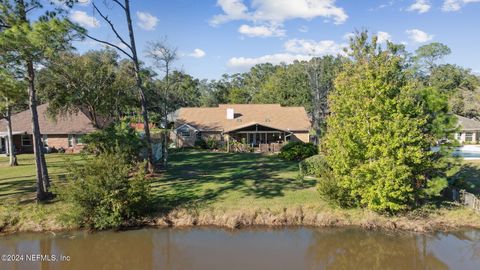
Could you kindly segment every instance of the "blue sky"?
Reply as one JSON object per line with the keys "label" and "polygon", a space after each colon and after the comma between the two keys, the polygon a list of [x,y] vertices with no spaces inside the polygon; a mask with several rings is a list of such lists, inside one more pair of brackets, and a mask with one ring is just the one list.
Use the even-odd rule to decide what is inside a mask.
{"label": "blue sky", "polygon": [[[170,45],[177,48],[180,57],[175,63],[175,68],[186,72],[197,78],[218,79],[222,74],[245,71],[252,65],[263,62],[288,63],[296,59],[307,59],[313,55],[335,54],[342,51],[342,47],[346,45],[348,34],[357,29],[366,29],[373,33],[378,33],[382,40],[390,40],[396,43],[404,43],[409,51],[413,51],[420,46],[432,42],[441,42],[452,48],[452,54],[446,58],[446,62],[453,63],[472,69],[475,73],[480,73],[480,0],[304,0],[140,0],[133,0],[131,4],[139,52],[142,60],[151,65],[144,52],[149,41],[162,40],[166,37]],[[91,4],[76,5],[70,12],[70,18],[86,27],[91,35],[115,42],[114,35],[106,24],[93,10]],[[114,23],[123,26],[119,29],[125,33],[124,18],[118,9],[105,7],[102,1],[97,1]],[[80,52],[101,48],[100,44],[88,40],[75,44]]]}

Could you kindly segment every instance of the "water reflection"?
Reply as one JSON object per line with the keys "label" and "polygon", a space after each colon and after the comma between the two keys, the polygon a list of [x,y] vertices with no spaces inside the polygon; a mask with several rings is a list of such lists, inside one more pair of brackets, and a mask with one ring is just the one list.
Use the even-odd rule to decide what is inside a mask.
{"label": "water reflection", "polygon": [[71,256],[70,262],[20,262],[16,263],[0,262],[0,269],[161,269],[350,269],[477,269],[480,264],[480,231],[428,234],[398,233],[371,231],[350,228],[346,229],[312,229],[298,228],[273,230],[269,229],[257,229],[230,231],[213,228],[197,228],[193,229],[146,229],[123,232],[104,232],[91,234],[82,232],[54,234],[50,233],[34,234],[23,234],[0,237],[0,254],[61,254]]}

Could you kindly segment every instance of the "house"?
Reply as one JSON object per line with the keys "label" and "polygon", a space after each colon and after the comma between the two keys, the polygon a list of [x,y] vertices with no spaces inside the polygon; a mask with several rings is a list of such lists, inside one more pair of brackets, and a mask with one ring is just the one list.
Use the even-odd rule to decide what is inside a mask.
{"label": "house", "polygon": [[457,139],[460,143],[465,144],[477,144],[480,140],[480,121],[464,117],[457,115],[458,123],[458,127],[459,131],[455,134],[455,139]]}
{"label": "house", "polygon": [[[44,147],[54,148],[58,149],[63,148],[71,152],[79,152],[83,147],[82,136],[97,130],[94,126],[93,123],[85,113],[81,111],[77,113],[69,113],[57,116],[55,120],[47,115],[48,104],[44,104],[37,107],[40,130]],[[30,110],[26,110],[11,116],[14,149],[19,153],[33,153],[32,126],[32,120]],[[3,118],[0,122],[0,153],[8,153],[8,144],[7,121]]]}
{"label": "house", "polygon": [[288,141],[297,141],[310,142],[310,137],[309,132],[311,128],[311,124],[308,115],[303,107],[285,107],[278,104],[221,104],[217,107],[195,108],[180,108],[177,113],[171,138],[177,147],[187,147],[195,145],[195,141],[199,139],[208,140],[215,140],[224,145],[234,141],[244,143],[254,147],[267,144],[278,143],[282,143]]}

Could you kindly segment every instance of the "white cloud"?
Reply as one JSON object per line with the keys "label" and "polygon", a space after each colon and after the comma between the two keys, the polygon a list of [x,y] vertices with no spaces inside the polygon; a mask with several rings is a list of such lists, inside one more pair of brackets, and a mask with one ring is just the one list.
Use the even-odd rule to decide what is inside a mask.
{"label": "white cloud", "polygon": [[271,37],[275,36],[276,37],[285,36],[285,30],[276,26],[251,26],[244,24],[239,27],[238,31],[242,34],[251,37]]}
{"label": "white cloud", "polygon": [[82,11],[75,10],[70,13],[69,17],[71,21],[76,23],[84,27],[95,28],[99,27],[100,23],[95,17],[89,16],[86,12]]}
{"label": "white cloud", "polygon": [[309,60],[312,56],[298,54],[284,53],[279,53],[277,54],[266,55],[254,58],[240,57],[236,57],[230,58],[227,64],[230,67],[243,70],[247,69],[257,64],[264,63],[268,63],[277,64],[284,63],[288,64],[293,62],[295,60]]}
{"label": "white cloud", "polygon": [[[255,23],[256,26],[246,26],[243,30],[250,33],[254,32],[258,33],[250,36],[283,36],[285,31],[282,28],[285,21],[293,19],[302,19],[309,20],[318,17],[322,17],[333,20],[334,24],[339,24],[343,23],[347,20],[348,16],[343,8],[337,7],[334,0],[252,0],[249,7],[245,4],[243,0],[217,0],[217,5],[221,7],[223,13],[214,16],[210,21],[211,25],[216,26],[230,21],[243,20]],[[275,31],[268,33],[271,29],[271,25],[275,26]]]}
{"label": "white cloud", "polygon": [[205,51],[204,51],[201,49],[197,48],[193,50],[194,51],[185,55],[188,56],[196,58],[201,58],[205,56],[206,55]]}
{"label": "white cloud", "polygon": [[287,52],[294,53],[309,55],[313,55],[317,56],[330,54],[331,55],[335,55],[343,52],[343,48],[347,45],[338,44],[334,41],[330,40],[323,40],[317,42],[313,40],[297,39],[292,39],[284,42],[284,47]]}
{"label": "white cloud", "polygon": [[243,0],[218,0],[217,5],[221,7],[224,13],[214,16],[211,21],[212,25],[216,25],[234,20],[265,21],[276,22],[280,23],[290,19],[300,18],[303,19],[312,19],[319,16],[333,19],[335,23],[341,23],[345,22],[348,16],[342,8],[335,6],[335,0],[298,0],[294,1],[288,0],[252,0],[250,9],[244,4]]}
{"label": "white cloud", "polygon": [[412,41],[415,43],[424,43],[432,40],[434,36],[418,29],[409,29],[411,30],[406,30],[406,32],[408,35],[411,41]]}
{"label": "white cloud", "polygon": [[230,21],[237,20],[248,19],[251,15],[248,14],[248,8],[244,4],[242,0],[218,0],[217,5],[221,7],[224,13],[224,14],[215,15],[211,20],[211,24],[216,25]]}
{"label": "white cloud", "polygon": [[390,41],[392,40],[392,36],[387,32],[379,31],[377,34],[377,38],[378,38],[377,42],[380,43],[387,43],[385,42]]}
{"label": "white cloud", "polygon": [[470,3],[473,3],[480,2],[480,0],[444,0],[443,7],[442,5],[442,10],[447,12],[452,11],[457,11],[461,9],[464,6]]}
{"label": "white cloud", "polygon": [[270,54],[257,57],[236,57],[230,58],[227,64],[230,67],[239,70],[245,70],[257,64],[266,63],[278,64],[283,63],[289,64],[296,60],[308,60],[315,56],[330,55],[342,54],[345,44],[338,44],[334,41],[328,40],[317,41],[300,39],[292,39],[285,42],[284,45],[285,52],[274,54]]}
{"label": "white cloud", "polygon": [[136,14],[138,18],[139,22],[137,23],[139,27],[145,30],[149,31],[154,30],[158,22],[158,18],[154,16],[149,13],[145,12],[141,12],[137,11]]}
{"label": "white cloud", "polygon": [[416,0],[413,4],[408,7],[407,11],[415,11],[421,14],[429,11],[431,7],[431,4],[429,0]]}
{"label": "white cloud", "polygon": [[343,37],[343,39],[348,41],[352,38],[355,37],[355,34],[351,32],[350,33],[346,33]]}

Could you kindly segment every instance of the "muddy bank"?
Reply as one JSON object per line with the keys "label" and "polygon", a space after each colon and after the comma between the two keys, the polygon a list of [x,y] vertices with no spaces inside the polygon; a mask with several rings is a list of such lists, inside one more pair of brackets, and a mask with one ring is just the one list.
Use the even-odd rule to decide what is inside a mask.
{"label": "muddy bank", "polygon": [[[233,229],[238,229],[256,226],[271,226],[275,227],[288,226],[333,227],[356,226],[367,229],[373,229],[400,230],[420,232],[451,231],[466,228],[480,229],[480,215],[468,209],[462,208],[438,211],[427,215],[384,216],[365,210],[316,211],[300,207],[277,210],[264,209],[254,210],[221,211],[214,209],[195,211],[184,209],[174,210],[166,214],[158,214],[145,219],[126,224],[122,229],[147,226],[174,227],[207,226],[215,226]],[[4,224],[0,229],[0,234],[7,234],[19,232],[34,232],[55,231],[76,230],[81,228],[71,225],[66,225],[55,219],[48,218],[42,221],[23,220],[14,224]]]}

